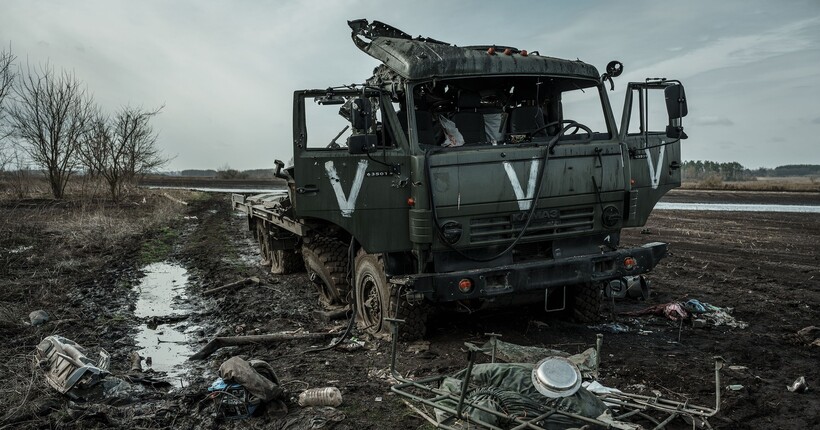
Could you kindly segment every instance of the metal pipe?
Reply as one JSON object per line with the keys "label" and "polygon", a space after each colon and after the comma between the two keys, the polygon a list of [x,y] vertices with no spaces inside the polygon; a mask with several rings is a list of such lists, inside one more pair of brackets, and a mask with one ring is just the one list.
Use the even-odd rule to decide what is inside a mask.
{"label": "metal pipe", "polygon": [[466,370],[466,374],[462,382],[460,397],[458,402],[457,411],[457,416],[459,419],[463,419],[462,412],[463,412],[462,408],[466,396],[467,390],[471,376],[472,371],[476,356],[476,352],[471,349],[468,353],[468,365]]}

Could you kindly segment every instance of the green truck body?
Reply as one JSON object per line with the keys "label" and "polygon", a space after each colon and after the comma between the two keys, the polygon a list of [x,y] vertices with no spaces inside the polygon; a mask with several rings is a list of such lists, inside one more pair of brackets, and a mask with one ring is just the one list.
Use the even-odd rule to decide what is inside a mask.
{"label": "green truck body", "polygon": [[[294,92],[293,165],[285,169],[278,161],[277,175],[288,180],[287,193],[234,197],[234,207],[247,213],[251,229],[257,232],[266,261],[277,274],[307,268],[327,305],[354,303],[362,326],[377,335],[387,332],[386,317],[410,319],[410,334],[422,334],[425,315],[434,307],[473,310],[489,306],[544,301],[546,310],[574,309],[577,314],[594,319],[604,288],[651,270],[668,251],[665,243],[651,243],[635,248],[618,247],[621,228],[643,226],[656,203],[669,190],[680,185],[680,139],[686,137],[680,122],[687,110],[681,82],[659,79],[629,84],[621,124],[617,124],[606,92],[622,68],[612,61],[603,75],[587,63],[547,57],[510,47],[494,46],[459,47],[427,38],[414,38],[384,23],[360,20],[349,22],[358,49],[383,62],[365,84]],[[337,135],[327,111],[345,127]],[[650,129],[660,115],[663,125],[659,131]]]}

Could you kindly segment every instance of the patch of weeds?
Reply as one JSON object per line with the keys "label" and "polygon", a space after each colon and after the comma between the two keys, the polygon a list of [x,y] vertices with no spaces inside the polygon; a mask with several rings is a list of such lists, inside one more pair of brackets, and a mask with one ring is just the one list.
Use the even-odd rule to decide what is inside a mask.
{"label": "patch of weeds", "polygon": [[140,263],[144,265],[164,260],[172,253],[174,243],[179,236],[179,231],[167,226],[159,229],[143,244],[140,250],[139,259]]}

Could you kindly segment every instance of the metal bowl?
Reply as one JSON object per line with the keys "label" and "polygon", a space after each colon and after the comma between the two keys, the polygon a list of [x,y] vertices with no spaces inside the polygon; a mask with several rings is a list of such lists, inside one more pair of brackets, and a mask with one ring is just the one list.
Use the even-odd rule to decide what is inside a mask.
{"label": "metal bowl", "polygon": [[558,398],[571,396],[580,388],[582,381],[582,374],[577,366],[566,358],[560,357],[548,357],[538,362],[532,371],[532,382],[538,392],[547,397],[554,398]]}

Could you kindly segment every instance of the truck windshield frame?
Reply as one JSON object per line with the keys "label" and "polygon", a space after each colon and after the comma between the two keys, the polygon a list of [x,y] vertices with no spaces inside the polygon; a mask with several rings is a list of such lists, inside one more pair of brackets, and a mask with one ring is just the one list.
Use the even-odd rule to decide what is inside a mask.
{"label": "truck windshield frame", "polygon": [[[559,139],[563,144],[576,143],[580,144],[613,139],[618,135],[605,89],[598,80],[577,77],[532,75],[460,77],[408,83],[402,107],[397,112],[405,133],[416,150],[423,152],[431,148],[441,148],[446,140],[452,141],[452,127],[457,128],[463,139],[463,145],[451,146],[450,150],[473,149],[491,146],[524,144],[531,145],[545,144],[559,133],[562,128],[570,126]],[[574,116],[583,109],[585,120],[564,115],[570,105]],[[573,94],[573,102],[564,105],[563,99],[565,94]],[[596,124],[584,124],[589,118],[595,118]]]}

